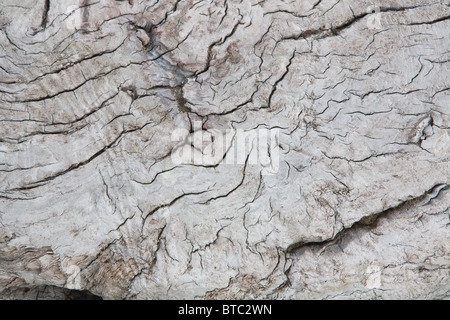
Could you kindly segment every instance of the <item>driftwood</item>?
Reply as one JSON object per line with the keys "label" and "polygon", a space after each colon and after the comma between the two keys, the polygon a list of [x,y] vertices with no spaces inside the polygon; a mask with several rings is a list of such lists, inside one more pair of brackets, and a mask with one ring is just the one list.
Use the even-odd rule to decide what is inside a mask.
{"label": "driftwood", "polygon": [[76,299],[81,298],[130,299],[367,299],[371,298],[422,299],[448,299],[450,290],[449,177],[450,134],[449,83],[449,1],[424,0],[362,1],[330,0],[281,1],[180,1],[1,0],[0,7],[0,299]]}

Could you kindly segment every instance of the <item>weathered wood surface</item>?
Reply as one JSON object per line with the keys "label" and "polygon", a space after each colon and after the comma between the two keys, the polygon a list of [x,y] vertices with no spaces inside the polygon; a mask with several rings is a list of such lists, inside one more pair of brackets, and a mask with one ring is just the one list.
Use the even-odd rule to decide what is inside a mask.
{"label": "weathered wood surface", "polygon": [[[2,0],[0,4],[0,298],[71,298],[70,290],[84,290],[107,299],[252,298],[289,299],[448,298],[450,289],[449,164],[450,147],[449,68],[450,47],[449,2],[433,0],[359,1],[333,0],[277,1],[172,1],[52,0],[32,1]],[[266,163],[252,164],[248,160],[253,149],[244,150],[244,161],[233,163],[175,163],[172,154],[178,143],[171,134],[184,129],[192,138],[186,147],[200,153],[204,145],[193,136],[202,130],[205,135],[230,130],[250,133],[260,129],[277,130],[276,151],[269,148],[265,160],[277,166],[274,174],[264,174]],[[231,146],[239,144],[232,135]]]}

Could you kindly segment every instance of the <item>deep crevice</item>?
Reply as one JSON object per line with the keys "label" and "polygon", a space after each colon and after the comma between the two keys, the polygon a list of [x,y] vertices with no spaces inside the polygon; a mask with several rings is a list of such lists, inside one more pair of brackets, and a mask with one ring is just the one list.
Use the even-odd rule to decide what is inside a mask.
{"label": "deep crevice", "polygon": [[44,29],[46,28],[48,20],[48,15],[50,8],[50,0],[45,0],[44,3],[44,7],[42,19],[41,24],[41,28]]}
{"label": "deep crevice", "polygon": [[53,285],[40,285],[42,286],[28,287],[21,287],[7,288],[1,292],[1,296],[8,299],[23,300],[104,300],[101,296],[93,294],[93,293],[87,290],[78,290],[65,288]]}
{"label": "deep crevice", "polygon": [[299,241],[292,244],[287,247],[286,252],[289,253],[308,247],[320,246],[321,247],[329,243],[338,241],[345,237],[347,233],[362,229],[371,230],[375,228],[380,220],[388,215],[393,211],[405,208],[410,208],[417,205],[421,202],[428,196],[436,192],[437,192],[436,198],[442,190],[448,190],[448,185],[441,183],[435,185],[430,189],[418,196],[404,201],[393,207],[388,208],[380,212],[373,213],[363,217],[348,227],[339,231],[331,238],[320,241]]}

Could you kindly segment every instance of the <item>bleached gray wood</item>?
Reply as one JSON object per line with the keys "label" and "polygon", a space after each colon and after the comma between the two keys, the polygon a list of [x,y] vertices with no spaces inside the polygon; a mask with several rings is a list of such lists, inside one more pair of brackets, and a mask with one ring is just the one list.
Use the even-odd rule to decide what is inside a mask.
{"label": "bleached gray wood", "polygon": [[[266,299],[419,299],[447,299],[450,291],[449,176],[450,137],[449,132],[449,2],[432,0],[358,1],[334,0],[280,1],[178,1],[98,0],[31,1],[2,0],[0,4],[0,298],[58,298],[71,296],[66,289],[87,291],[107,299]],[[263,168],[248,161],[239,163],[175,164],[171,153],[179,146],[171,134],[179,131],[198,132],[203,129],[204,133],[266,129],[279,130],[278,153],[267,154],[267,161],[280,164],[276,175],[263,174]],[[203,146],[193,133],[189,140],[199,153]],[[231,137],[230,145],[236,146],[237,138]],[[243,158],[248,160],[251,150],[246,150]]]}

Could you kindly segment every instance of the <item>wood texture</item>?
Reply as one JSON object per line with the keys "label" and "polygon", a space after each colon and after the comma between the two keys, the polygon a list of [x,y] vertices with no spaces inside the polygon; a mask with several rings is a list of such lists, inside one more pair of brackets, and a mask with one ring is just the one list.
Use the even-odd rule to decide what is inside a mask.
{"label": "wood texture", "polygon": [[[413,0],[373,1],[321,0],[294,1],[180,0],[123,1],[103,0],[28,1],[2,0],[0,4],[0,299],[78,298],[80,292],[108,299],[448,299],[450,288],[449,180],[450,121],[449,96],[449,1]],[[173,155],[181,143],[173,137],[175,132],[183,132],[184,150],[203,157],[209,145],[228,133],[227,147],[211,162],[175,162]],[[271,145],[254,140],[249,148],[242,151],[237,132],[244,134],[264,131],[277,133]],[[222,162],[236,146],[241,161]],[[253,163],[252,152],[259,152],[259,162]],[[267,166],[276,170],[267,175]]]}

